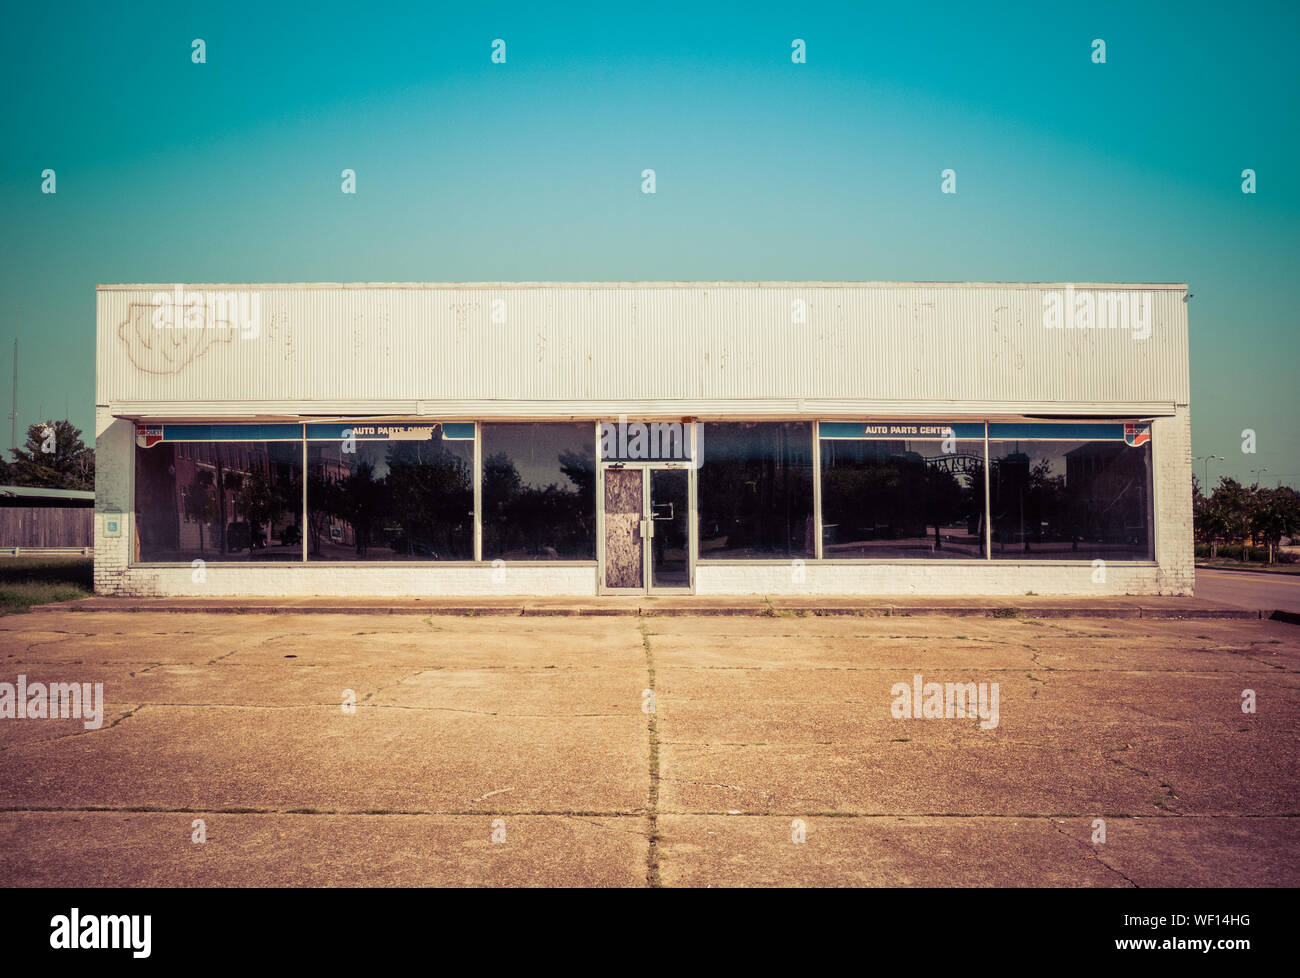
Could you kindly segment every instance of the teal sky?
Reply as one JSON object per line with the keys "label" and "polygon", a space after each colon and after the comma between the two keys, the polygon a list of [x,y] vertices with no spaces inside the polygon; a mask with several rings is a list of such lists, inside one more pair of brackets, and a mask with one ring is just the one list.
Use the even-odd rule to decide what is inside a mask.
{"label": "teal sky", "polygon": [[[7,9],[0,39],[0,132],[0,398],[9,413],[12,336],[20,339],[19,423],[66,415],[93,438],[95,283],[102,282],[505,280],[878,280],[1185,281],[1191,284],[1193,454],[1227,456],[1210,473],[1300,484],[1297,378],[1300,331],[1292,295],[1300,252],[1300,141],[1295,56],[1300,4],[1086,4],[1076,13],[1048,4],[575,4],[551,11],[543,5],[324,4],[283,11],[230,4],[28,4]],[[956,169],[958,194],[939,194],[940,170]],[[357,170],[357,195],[339,193],[342,168]],[[657,170],[657,195],[640,193],[640,172]],[[1257,431],[1258,454],[1242,455],[1242,428]],[[791,39],[807,41],[807,64],[791,64]],[[207,41],[207,64],[190,63],[192,39]],[[506,40],[507,64],[490,63],[492,39]],[[57,195],[41,194],[43,169],[57,171]],[[1092,39],[1106,40],[1107,64],[1090,62]],[[1242,194],[1240,172],[1256,170],[1258,193]]]}

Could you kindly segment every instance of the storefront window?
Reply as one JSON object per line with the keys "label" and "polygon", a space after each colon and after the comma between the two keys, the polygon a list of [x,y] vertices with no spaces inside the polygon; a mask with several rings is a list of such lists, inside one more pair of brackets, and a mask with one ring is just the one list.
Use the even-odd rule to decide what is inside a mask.
{"label": "storefront window", "polygon": [[1120,438],[1089,440],[1044,440],[1021,438],[990,440],[990,486],[993,557],[1008,559],[1099,559],[1115,560],[1153,559],[1151,446],[1149,438],[1133,447]]}
{"label": "storefront window", "polygon": [[301,510],[301,441],[196,442],[164,442],[136,449],[135,520],[140,562],[238,561],[302,560]]}
{"label": "storefront window", "polygon": [[[370,432],[357,425],[308,425],[308,560],[371,561],[465,561],[473,559],[474,522],[473,499],[473,426],[468,424],[469,437],[449,437],[443,425],[370,425]],[[390,429],[401,430],[401,436],[386,437]]]}
{"label": "storefront window", "polygon": [[836,439],[822,437],[821,448],[823,558],[980,558],[984,556],[984,449],[981,423],[979,439],[955,439],[856,438]]}
{"label": "storefront window", "polygon": [[594,429],[591,423],[502,423],[482,425],[482,555],[484,560],[595,560],[595,488]]}
{"label": "storefront window", "polygon": [[699,559],[766,559],[813,556],[815,541],[813,506],[812,424],[804,422],[746,423],[709,423],[700,425],[700,468],[698,473]]}

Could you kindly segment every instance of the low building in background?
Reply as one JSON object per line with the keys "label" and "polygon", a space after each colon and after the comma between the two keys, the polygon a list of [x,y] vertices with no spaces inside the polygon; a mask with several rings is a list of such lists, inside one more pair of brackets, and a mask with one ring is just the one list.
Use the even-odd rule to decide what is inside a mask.
{"label": "low building in background", "polygon": [[140,595],[592,595],[604,593],[798,594],[1191,594],[1193,567],[1186,285],[833,283],[104,285],[98,291],[96,591]]}
{"label": "low building in background", "polygon": [[27,554],[88,554],[93,546],[94,522],[93,510],[95,494],[90,491],[2,485],[0,489],[0,553]]}

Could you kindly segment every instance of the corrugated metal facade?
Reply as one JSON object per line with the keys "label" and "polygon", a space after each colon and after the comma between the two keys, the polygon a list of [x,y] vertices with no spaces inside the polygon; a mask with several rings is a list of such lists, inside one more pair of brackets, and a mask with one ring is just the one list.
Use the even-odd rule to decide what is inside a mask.
{"label": "corrugated metal facade", "polygon": [[152,324],[155,293],[173,291],[173,285],[101,286],[97,297],[97,402],[127,416],[214,417],[260,414],[404,413],[470,417],[538,416],[779,414],[815,417],[935,411],[984,417],[999,413],[1167,414],[1188,400],[1188,340],[1185,285],[1074,285],[1076,292],[1150,294],[1150,336],[1139,340],[1127,329],[1045,329],[1044,298],[1065,285],[853,283],[533,283],[480,285],[194,285],[185,289],[257,294],[261,312],[255,338],[231,329],[156,329]]}

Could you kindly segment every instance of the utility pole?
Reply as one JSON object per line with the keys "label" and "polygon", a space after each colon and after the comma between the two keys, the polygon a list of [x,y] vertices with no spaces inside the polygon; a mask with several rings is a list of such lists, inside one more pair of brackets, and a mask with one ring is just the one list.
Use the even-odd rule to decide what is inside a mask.
{"label": "utility pole", "polygon": [[13,367],[12,411],[10,412],[12,451],[17,452],[17,393],[18,371],[18,341],[16,335],[14,340]]}

